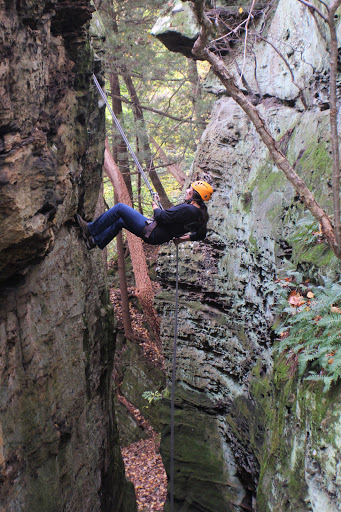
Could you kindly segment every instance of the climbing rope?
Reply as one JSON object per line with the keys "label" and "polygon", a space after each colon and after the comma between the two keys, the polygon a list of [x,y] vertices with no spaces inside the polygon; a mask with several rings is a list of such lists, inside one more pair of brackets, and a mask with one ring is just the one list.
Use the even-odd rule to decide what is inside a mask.
{"label": "climbing rope", "polygon": [[138,169],[141,174],[146,185],[150,192],[153,199],[158,205],[160,209],[163,209],[158,199],[156,191],[154,192],[143,169],[138,160],[124,132],[108,101],[108,100],[94,73],[93,75],[93,79],[97,88],[109,111],[128,149],[131,154],[136,165]]}
{"label": "climbing rope", "polygon": [[[178,244],[176,247],[176,280],[175,303],[175,318],[174,335],[173,358],[172,377],[171,400],[171,426],[170,449],[170,490],[171,512],[174,512],[174,434],[175,412],[175,392],[176,370],[177,333],[178,331]],[[112,110],[107,98],[98,81],[95,75],[93,73],[93,78],[96,86],[106,105],[123,139],[132,156],[134,161],[144,180],[144,181],[152,196],[153,200],[157,202],[159,206],[162,210],[162,206],[159,201],[156,194],[150,185],[146,175],[135,154],[117,118]]]}
{"label": "climbing rope", "polygon": [[175,302],[175,314],[174,337],[173,356],[172,377],[171,400],[171,425],[170,448],[170,496],[171,512],[174,512],[174,434],[175,412],[175,392],[176,370],[176,361],[177,343],[178,321],[178,244],[176,247],[176,279]]}

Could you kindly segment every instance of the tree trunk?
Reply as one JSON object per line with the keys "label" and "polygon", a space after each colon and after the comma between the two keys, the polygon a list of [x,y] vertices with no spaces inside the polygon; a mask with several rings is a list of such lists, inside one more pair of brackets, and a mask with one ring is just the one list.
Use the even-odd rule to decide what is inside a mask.
{"label": "tree trunk", "polygon": [[[160,322],[153,305],[154,293],[151,281],[148,273],[148,269],[143,249],[143,244],[142,240],[131,233],[127,231],[127,238],[132,261],[133,268],[136,284],[136,295],[140,303],[147,320],[150,326],[156,342],[160,347]],[[124,203],[131,206],[129,194],[119,170],[110,152],[107,140],[106,145],[104,161],[104,169],[112,183],[118,196],[120,202]]]}
{"label": "tree trunk", "polygon": [[[130,314],[129,307],[129,302],[127,284],[125,263],[124,252],[123,239],[121,231],[116,237],[117,249],[118,264],[119,282],[121,297],[122,318],[125,336],[129,339],[133,339],[134,335],[132,330]],[[115,205],[118,201],[117,195],[115,192]]]}
{"label": "tree trunk", "polygon": [[[143,214],[142,202],[141,187],[141,174],[138,169],[137,180],[137,195],[138,205],[138,209],[141,214]],[[137,134],[136,136],[136,144],[137,154],[139,154],[139,142]]]}
{"label": "tree trunk", "polygon": [[202,125],[202,129],[205,129],[207,123],[201,118],[200,113],[200,109],[198,108],[198,104],[201,99],[201,86],[197,68],[197,62],[192,59],[187,59],[188,67],[188,78],[191,84],[191,96],[193,107],[193,120],[197,122]]}
{"label": "tree trunk", "polygon": [[[112,122],[113,130],[113,140],[114,156],[115,160],[118,164],[131,199],[133,200],[133,193],[130,172],[129,166],[128,151],[122,137],[117,130],[116,124]],[[112,71],[109,75],[110,86],[112,98],[112,106],[114,114],[122,122],[122,102],[116,97],[120,95],[120,87],[118,74]]]}
{"label": "tree trunk", "polygon": [[162,148],[158,144],[153,137],[150,136],[150,141],[153,145],[156,150],[157,153],[160,157],[163,163],[167,168],[168,171],[182,187],[183,187],[187,178],[186,174],[181,169],[180,165],[176,164],[170,164],[166,155]]}
{"label": "tree trunk", "polygon": [[134,104],[134,108],[133,109],[135,121],[139,122],[140,126],[139,134],[140,146],[143,152],[147,155],[145,158],[145,165],[146,169],[150,169],[149,175],[154,187],[160,198],[161,203],[164,208],[170,208],[172,205],[156,172],[153,165],[149,165],[152,161],[150,148],[147,133],[145,126],[143,113],[142,109],[138,107],[139,101],[135,88],[130,75],[124,75],[124,79],[130,96]]}
{"label": "tree trunk", "polygon": [[333,160],[333,173],[332,177],[333,191],[333,200],[334,216],[335,236],[337,245],[341,248],[341,233],[340,210],[340,167],[339,146],[339,142],[337,120],[337,76],[338,54],[338,47],[337,34],[335,24],[335,13],[340,4],[340,0],[334,0],[331,6],[330,6],[327,19],[331,37],[330,46],[331,57],[330,58],[330,114],[331,136],[331,140]]}
{"label": "tree trunk", "polygon": [[[131,325],[131,320],[129,310],[129,303],[127,285],[124,251],[122,234],[120,232],[116,238],[119,279],[119,283],[121,296],[122,318],[125,336],[129,339],[133,339],[133,333]],[[120,134],[115,136],[116,130],[116,126],[113,121],[113,142],[112,140],[113,153],[121,168],[121,173],[128,191],[131,197],[133,196],[129,168],[129,163],[127,155],[127,149],[122,139]],[[109,76],[111,93],[116,94],[120,92],[119,79],[118,74],[112,71]],[[120,118],[122,111],[122,105],[120,100],[112,98],[112,108],[117,118]],[[115,194],[115,205],[118,201],[116,192]]]}

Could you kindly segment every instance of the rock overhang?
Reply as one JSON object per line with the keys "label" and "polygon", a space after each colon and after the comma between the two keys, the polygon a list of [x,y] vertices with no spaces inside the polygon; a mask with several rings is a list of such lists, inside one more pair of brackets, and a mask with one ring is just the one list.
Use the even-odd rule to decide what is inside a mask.
{"label": "rock overhang", "polygon": [[172,7],[169,7],[157,21],[151,31],[151,34],[161,41],[168,50],[175,52],[181,53],[189,58],[192,56],[192,49],[195,42],[199,35],[199,27],[192,10],[188,3],[185,3],[180,0],[175,0]]}
{"label": "rock overhang", "polygon": [[[190,2],[184,2],[180,0],[174,0],[165,10],[163,14],[157,21],[151,31],[151,34],[161,41],[168,50],[182,54],[188,58],[195,58],[192,54],[192,49],[200,33],[200,27],[190,4]],[[238,24],[243,20],[247,18],[250,6],[249,0],[240,0],[237,4],[231,0],[214,2],[214,7],[210,1],[206,1],[207,13],[212,20],[215,20],[213,24],[218,24],[218,20],[219,16],[226,16],[234,18]],[[262,2],[257,2],[254,6],[254,12],[256,13],[269,3],[267,0]],[[224,55],[229,52],[227,48],[219,48],[219,54]]]}

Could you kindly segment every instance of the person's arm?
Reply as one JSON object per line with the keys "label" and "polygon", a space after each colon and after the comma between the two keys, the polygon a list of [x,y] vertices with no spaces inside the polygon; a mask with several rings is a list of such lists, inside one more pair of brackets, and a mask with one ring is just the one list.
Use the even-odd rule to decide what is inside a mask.
{"label": "person's arm", "polygon": [[[167,224],[179,222],[184,222],[184,215],[187,222],[183,224],[185,224],[189,227],[188,231],[190,231],[190,224],[194,222],[196,225],[197,219],[197,214],[192,213],[196,211],[196,207],[191,207],[187,204],[183,204],[175,206],[167,210],[161,210],[155,201],[153,199],[152,205],[154,213],[154,219],[160,224]],[[204,240],[206,236],[206,228],[203,229],[199,227],[196,231],[186,234],[178,238],[173,239],[175,244],[177,245],[180,243],[188,241],[197,241]]]}
{"label": "person's arm", "polygon": [[153,199],[152,206],[154,213],[154,218],[159,225],[163,225],[177,223],[190,223],[196,220],[195,216],[193,214],[192,208],[194,209],[196,207],[191,207],[190,205],[184,204],[177,205],[165,210],[161,209]]}
{"label": "person's arm", "polygon": [[206,227],[199,227],[196,232],[191,232],[189,235],[191,241],[203,241],[206,237],[207,232]]}
{"label": "person's arm", "polygon": [[159,195],[156,193],[155,192],[152,201],[152,206],[154,214],[154,218],[156,221],[155,216],[156,218],[155,213],[159,213],[154,211],[158,210],[162,211],[159,206],[160,202]]}

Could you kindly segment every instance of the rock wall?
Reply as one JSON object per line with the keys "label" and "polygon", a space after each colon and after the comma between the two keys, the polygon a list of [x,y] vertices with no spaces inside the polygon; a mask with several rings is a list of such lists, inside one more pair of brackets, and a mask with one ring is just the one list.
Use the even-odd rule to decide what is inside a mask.
{"label": "rock wall", "polygon": [[104,111],[98,107],[98,96],[91,83],[91,73],[100,71],[99,63],[94,62],[88,34],[91,9],[89,0],[51,0],[21,0],[16,2],[0,0],[0,118],[0,303],[0,408],[0,510],[8,512],[111,511],[130,512],[136,510],[133,490],[125,479],[114,416],[111,377],[115,340],[112,330],[104,265],[100,252],[88,253],[73,220],[77,211],[89,218],[93,216],[99,194],[104,141]]}
{"label": "rock wall", "polygon": [[[319,385],[302,385],[289,365],[273,356],[274,280],[290,269],[299,268],[306,276],[327,275],[334,279],[340,279],[340,263],[324,243],[311,246],[297,246],[294,235],[299,220],[307,214],[295,191],[272,162],[256,131],[242,110],[224,94],[224,89],[213,75],[206,78],[206,87],[218,97],[196,155],[190,179],[203,178],[211,182],[215,190],[210,207],[209,235],[206,242],[180,246],[180,291],[175,428],[175,499],[177,512],[266,511],[335,511],[340,509],[339,386],[324,396]],[[331,212],[329,118],[327,87],[329,74],[328,53],[328,37],[325,26],[314,19],[309,11],[296,0],[271,2],[262,36],[277,42],[285,60],[264,41],[256,42],[245,67],[245,76],[259,103],[258,108],[270,127],[271,132],[300,175],[314,188],[318,201]],[[160,255],[158,273],[163,289],[157,300],[162,320],[163,341],[170,376],[174,318],[174,249],[165,247]],[[165,467],[169,468],[169,404],[165,403],[162,448]],[[176,24],[167,20],[166,32],[173,31],[172,42],[176,41]],[[236,75],[236,67],[227,54],[225,60],[231,72]],[[243,45],[234,55],[242,69]],[[187,42],[199,30],[193,24],[192,33],[186,25]],[[295,86],[286,62],[295,76]],[[224,6],[232,7],[233,2],[225,1]],[[159,22],[157,38],[163,30]],[[180,12],[177,4],[173,17]]]}

